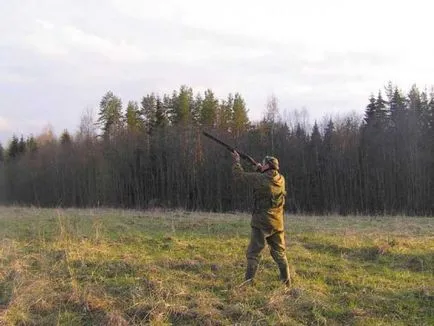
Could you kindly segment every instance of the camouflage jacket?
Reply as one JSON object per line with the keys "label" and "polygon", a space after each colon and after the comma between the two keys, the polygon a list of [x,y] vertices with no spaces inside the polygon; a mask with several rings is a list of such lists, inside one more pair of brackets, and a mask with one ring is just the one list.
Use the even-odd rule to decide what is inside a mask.
{"label": "camouflage jacket", "polygon": [[236,181],[239,181],[248,186],[252,187],[254,198],[254,204],[251,223],[252,226],[260,229],[267,230],[284,231],[284,224],[283,217],[286,192],[285,183],[285,178],[277,170],[270,170],[264,173],[252,172],[245,172],[240,163],[233,163],[233,174]]}

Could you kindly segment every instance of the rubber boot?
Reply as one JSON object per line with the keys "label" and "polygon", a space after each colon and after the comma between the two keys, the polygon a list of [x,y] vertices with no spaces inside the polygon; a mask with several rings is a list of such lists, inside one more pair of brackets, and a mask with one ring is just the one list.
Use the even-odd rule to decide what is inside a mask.
{"label": "rubber boot", "polygon": [[248,259],[247,262],[247,266],[245,276],[245,280],[253,280],[255,276],[256,272],[258,268],[258,263],[257,261],[252,259]]}
{"label": "rubber boot", "polygon": [[291,279],[290,277],[289,266],[287,265],[283,266],[279,266],[280,276],[280,280],[286,285],[284,286],[290,287],[291,285]]}

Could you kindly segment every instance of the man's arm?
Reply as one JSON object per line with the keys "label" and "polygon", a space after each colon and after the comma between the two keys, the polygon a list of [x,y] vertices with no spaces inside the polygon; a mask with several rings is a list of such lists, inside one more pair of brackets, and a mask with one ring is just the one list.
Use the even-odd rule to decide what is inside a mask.
{"label": "man's arm", "polygon": [[[241,165],[240,160],[240,156],[235,150],[232,154],[233,158],[233,163],[232,168],[233,174],[236,180],[245,183],[252,185],[250,186],[254,186],[257,184],[261,183],[262,179],[262,175],[260,173],[256,172],[245,172]],[[258,163],[259,164],[255,167],[257,171],[261,171],[262,166]]]}

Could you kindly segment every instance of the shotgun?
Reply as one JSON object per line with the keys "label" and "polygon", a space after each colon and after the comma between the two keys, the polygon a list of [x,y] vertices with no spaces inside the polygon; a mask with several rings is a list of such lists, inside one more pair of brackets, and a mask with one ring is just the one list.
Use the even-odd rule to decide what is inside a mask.
{"label": "shotgun", "polygon": [[244,159],[254,166],[256,167],[258,164],[252,157],[246,154],[227,144],[215,137],[208,133],[204,131],[203,130],[203,134],[207,137],[213,140],[221,145],[225,147],[230,151],[232,152],[236,151],[242,159]]}

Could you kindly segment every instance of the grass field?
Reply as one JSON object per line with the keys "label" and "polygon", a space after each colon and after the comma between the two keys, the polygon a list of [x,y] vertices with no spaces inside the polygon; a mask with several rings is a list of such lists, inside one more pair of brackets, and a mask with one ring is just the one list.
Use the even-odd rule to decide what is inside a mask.
{"label": "grass field", "polygon": [[256,282],[253,286],[242,286],[245,264],[244,252],[249,238],[249,214],[218,214],[175,211],[132,211],[103,209],[87,210],[66,210],[1,207],[0,215],[0,325],[270,325],[434,325],[434,218],[381,217],[320,217],[286,216],[288,257],[294,277],[292,289],[286,290],[279,282],[277,269],[268,252],[264,252]]}

